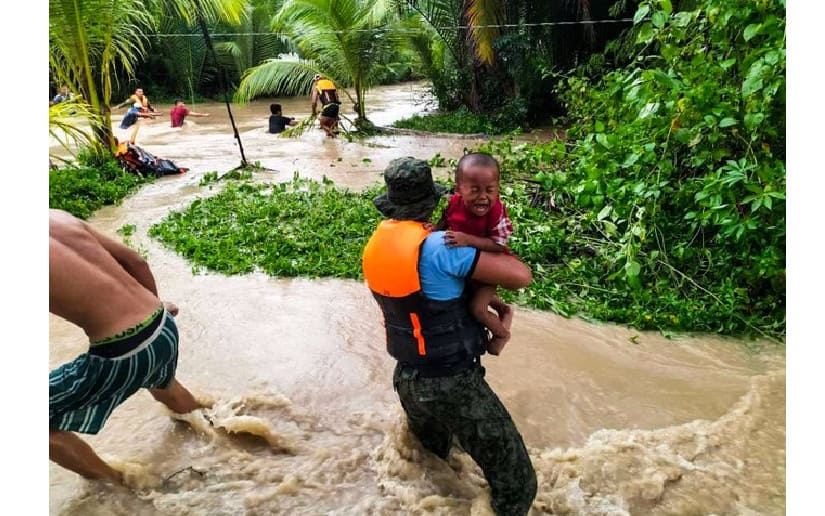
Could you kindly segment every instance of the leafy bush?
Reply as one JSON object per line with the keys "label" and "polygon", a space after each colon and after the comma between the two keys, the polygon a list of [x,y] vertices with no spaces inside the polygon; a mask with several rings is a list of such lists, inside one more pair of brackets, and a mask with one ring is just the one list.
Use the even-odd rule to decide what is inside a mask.
{"label": "leafy bush", "polygon": [[494,135],[520,132],[525,125],[526,115],[526,106],[519,98],[507,103],[501,110],[493,114],[478,114],[470,112],[466,107],[461,107],[455,111],[447,113],[438,113],[427,115],[415,115],[409,118],[400,120],[392,124],[395,127],[434,132],[466,134],[483,134]]}
{"label": "leafy bush", "polygon": [[[514,148],[510,143],[490,143],[485,149],[499,156],[508,175],[533,178],[542,188],[539,201],[550,213],[524,229],[530,241],[514,243],[514,248],[557,284],[548,294],[557,312],[585,314],[645,328],[712,331],[721,333],[783,336],[785,331],[785,86],[784,9],[778,2],[705,0],[697,10],[672,14],[669,1],[642,2],[636,15],[638,57],[630,67],[610,73],[597,81],[576,77],[569,80],[566,101],[572,118],[579,120],[567,133],[574,141],[568,148],[558,143]],[[514,220],[531,218],[516,207],[510,212]]]}
{"label": "leafy bush", "polygon": [[49,208],[65,210],[80,218],[87,218],[96,210],[105,205],[117,204],[125,197],[136,190],[140,185],[150,180],[122,170],[118,163],[112,159],[100,160],[93,154],[82,154],[78,155],[82,164],[75,164],[49,171]]}

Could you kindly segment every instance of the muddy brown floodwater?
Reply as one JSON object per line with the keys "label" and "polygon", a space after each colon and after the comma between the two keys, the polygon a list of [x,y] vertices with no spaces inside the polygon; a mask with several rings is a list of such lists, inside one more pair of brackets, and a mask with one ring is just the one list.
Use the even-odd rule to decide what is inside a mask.
{"label": "muddy brown floodwater", "polygon": [[[143,391],[119,407],[99,435],[83,437],[104,457],[125,470],[133,490],[96,485],[50,463],[50,514],[70,515],[491,514],[482,474],[469,457],[455,450],[447,464],[426,453],[408,433],[391,382],[392,361],[385,352],[379,311],[363,283],[346,280],[277,279],[258,274],[231,277],[193,272],[190,264],[146,235],[151,225],[209,192],[197,184],[207,171],[227,171],[241,162],[223,104],[197,104],[193,110],[212,113],[209,118],[189,118],[184,129],[171,129],[165,116],[140,128],[137,144],[190,170],[186,175],[166,177],[148,185],[116,207],[101,208],[89,222],[109,236],[128,223],[137,226],[130,243],[146,252],[163,298],[178,303],[181,344],[178,378],[201,398],[212,401],[215,430],[199,421],[179,422]],[[609,515],[682,515],[689,514],[778,515],[785,513],[785,353],[780,349],[753,355],[741,343],[711,336],[674,340],[613,325],[597,324],[518,307],[511,341],[502,356],[484,358],[488,378],[522,431],[538,474],[539,488],[532,514]],[[473,140],[412,136],[384,136],[361,143],[325,139],[317,127],[297,139],[282,139],[266,133],[269,100],[233,108],[247,158],[272,170],[256,174],[261,181],[288,181],[296,170],[302,177],[327,178],[354,189],[375,183],[389,160],[405,155],[458,157]],[[424,109],[425,86],[415,83],[378,88],[370,93],[371,117],[379,126]],[[59,318],[50,315],[50,369],[86,350],[84,333]],[[307,99],[279,99],[287,116],[308,116]],[[537,132],[524,139],[547,137]]]}

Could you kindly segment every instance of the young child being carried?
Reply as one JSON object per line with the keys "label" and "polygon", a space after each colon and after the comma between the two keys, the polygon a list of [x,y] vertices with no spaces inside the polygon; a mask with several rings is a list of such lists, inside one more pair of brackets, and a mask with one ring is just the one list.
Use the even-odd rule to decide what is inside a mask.
{"label": "young child being carried", "polygon": [[[448,206],[437,226],[437,230],[445,230],[445,241],[448,246],[468,246],[489,252],[509,253],[508,240],[513,231],[513,226],[499,197],[500,168],[497,160],[487,153],[469,153],[459,160],[455,175],[455,185],[456,193],[451,196]],[[491,331],[493,336],[488,345],[487,352],[497,356],[510,338],[510,330],[513,314],[512,309],[497,296],[495,286],[472,282],[473,296],[471,307],[474,317]],[[498,316],[488,310],[488,306],[492,306]]]}

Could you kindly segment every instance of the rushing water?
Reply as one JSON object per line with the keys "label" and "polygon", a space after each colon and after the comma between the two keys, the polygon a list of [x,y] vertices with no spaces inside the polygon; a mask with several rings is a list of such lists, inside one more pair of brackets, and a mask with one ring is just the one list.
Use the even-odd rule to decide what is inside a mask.
{"label": "rushing water", "polygon": [[[181,344],[178,379],[199,397],[213,402],[214,429],[195,418],[179,423],[144,391],[119,406],[100,435],[83,437],[106,459],[126,470],[132,490],[97,485],[50,463],[50,513],[79,515],[394,514],[490,514],[483,475],[468,456],[454,451],[447,464],[426,453],[408,433],[391,381],[392,361],[385,352],[379,311],[363,283],[345,280],[277,279],[258,274],[231,277],[192,273],[191,265],[147,236],[148,227],[211,190],[197,186],[204,172],[229,170],[241,162],[223,104],[189,106],[210,118],[189,118],[184,129],[171,129],[165,116],[140,128],[137,144],[190,170],[187,174],[159,179],[116,207],[100,209],[90,223],[110,236],[127,223],[137,226],[130,243],[147,254],[163,298],[178,303]],[[668,340],[659,335],[518,308],[513,326],[513,337],[501,357],[486,357],[487,377],[522,431],[538,474],[539,487],[533,514],[656,515],[713,514],[776,515],[785,513],[785,357],[781,351],[752,355],[739,343],[714,337]],[[247,159],[271,169],[256,175],[260,181],[288,181],[296,170],[303,177],[328,177],[353,189],[374,183],[389,160],[405,155],[458,157],[473,140],[410,136],[379,137],[366,144],[327,139],[317,127],[298,139],[283,139],[266,133],[269,101],[233,107]],[[371,118],[380,125],[422,109],[423,87],[411,84],[379,88],[370,95]],[[81,330],[50,315],[50,368],[85,351],[87,343]],[[303,117],[309,113],[308,99],[280,99],[285,115]]]}

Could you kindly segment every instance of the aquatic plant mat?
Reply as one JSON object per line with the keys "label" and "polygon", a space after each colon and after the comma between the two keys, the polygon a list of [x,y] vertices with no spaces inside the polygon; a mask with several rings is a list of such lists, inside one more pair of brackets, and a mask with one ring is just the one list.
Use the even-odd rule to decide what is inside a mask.
{"label": "aquatic plant mat", "polygon": [[101,163],[91,164],[70,164],[62,168],[49,170],[49,208],[65,210],[80,218],[86,219],[95,211],[105,205],[112,205],[120,203],[122,199],[135,191],[143,184],[155,180],[150,176],[141,176],[123,170],[117,162],[112,159]]}
{"label": "aquatic plant mat", "polygon": [[[166,219],[150,228],[149,234],[193,262],[195,272],[205,269],[225,274],[241,274],[258,271],[275,276],[331,277],[361,279],[361,254],[368,238],[382,218],[372,204],[372,199],[381,189],[377,186],[360,193],[338,188],[330,181],[319,182],[296,177],[290,182],[275,184],[258,184],[248,181],[227,181],[221,192],[209,198],[196,200],[183,211],[171,213]],[[590,318],[627,324],[637,328],[676,332],[704,331],[738,335],[771,331],[777,324],[770,313],[757,316],[746,313],[749,308],[729,300],[734,290],[725,284],[699,286],[683,281],[669,281],[662,277],[642,289],[633,288],[626,281],[614,281],[616,262],[603,256],[609,247],[599,245],[589,234],[577,231],[578,220],[547,211],[530,182],[506,179],[501,193],[516,229],[512,242],[512,250],[530,265],[535,278],[531,286],[516,293],[504,293],[509,301],[569,316],[575,314]]]}

